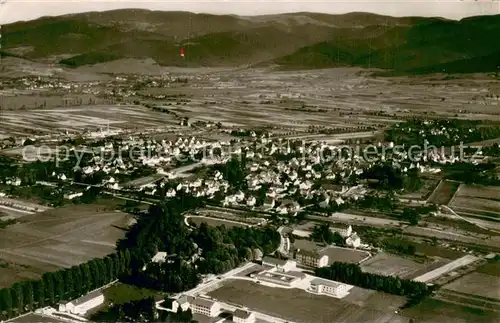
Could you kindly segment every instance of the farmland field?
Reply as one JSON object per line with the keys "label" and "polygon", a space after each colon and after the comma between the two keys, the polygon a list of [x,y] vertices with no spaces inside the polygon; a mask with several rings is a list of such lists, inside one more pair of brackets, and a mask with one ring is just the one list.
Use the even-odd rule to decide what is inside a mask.
{"label": "farmland field", "polygon": [[445,301],[431,298],[425,300],[417,306],[404,310],[402,314],[406,317],[410,318],[417,323],[458,323],[456,322],[491,323],[498,322],[499,317],[498,313],[489,311],[482,310],[462,305],[449,303]]}
{"label": "farmland field", "polygon": [[60,133],[68,131],[70,133],[81,133],[86,130],[97,131],[100,129],[107,130],[108,125],[111,130],[126,130],[141,129],[155,127],[163,127],[167,125],[174,126],[178,123],[173,116],[165,113],[151,111],[141,106],[110,105],[104,106],[95,106],[91,105],[71,108],[47,109],[42,109],[22,111],[2,111],[2,123],[0,126],[0,133],[5,133],[10,135],[19,136],[32,134],[45,135]]}
{"label": "farmland field", "polygon": [[479,296],[489,298],[500,300],[500,277],[479,273],[472,273],[453,281],[453,282],[442,287],[448,290],[450,290]]}
{"label": "farmland field", "polygon": [[486,215],[500,217],[500,188],[496,187],[477,186],[467,185],[461,185],[456,194],[455,197],[450,205],[453,209],[465,212],[476,213],[482,215]]}
{"label": "farmland field", "polygon": [[246,307],[269,315],[296,322],[326,322],[390,322],[397,318],[393,311],[404,302],[404,298],[370,291],[354,287],[345,299],[337,299],[326,296],[313,295],[298,289],[287,293],[287,298],[283,297],[284,290],[278,288],[266,287],[249,281],[237,280],[228,280],[223,286],[209,293],[208,295],[221,301]]}
{"label": "farmland field", "polygon": [[460,184],[456,182],[446,181],[448,180],[443,180],[436,188],[434,192],[429,196],[428,202],[433,203],[439,205],[447,205],[453,197],[458,188]]}
{"label": "farmland field", "polygon": [[494,261],[492,261],[485,264],[481,266],[476,269],[476,272],[489,275],[500,277],[500,261],[498,260]]}
{"label": "farmland field", "polygon": [[123,237],[132,216],[121,212],[106,210],[101,207],[87,205],[65,207],[22,217],[17,224],[11,225],[4,229],[0,230],[0,262],[7,264],[0,269],[0,287],[10,286],[15,281],[38,278],[45,272],[73,266],[97,257],[102,257],[114,251],[116,241]]}

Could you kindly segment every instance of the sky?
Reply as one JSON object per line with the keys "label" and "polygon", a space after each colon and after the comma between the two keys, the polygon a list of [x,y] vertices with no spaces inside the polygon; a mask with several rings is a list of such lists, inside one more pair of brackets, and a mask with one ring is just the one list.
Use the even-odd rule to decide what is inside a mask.
{"label": "sky", "polygon": [[0,0],[0,2],[5,2],[0,10],[0,24],[10,23],[21,20],[31,20],[43,16],[51,16],[90,11],[101,11],[124,8],[137,8],[168,11],[188,11],[199,13],[254,15],[304,11],[340,14],[355,11],[369,12],[394,16],[438,16],[453,19],[460,19],[468,16],[500,14],[500,0],[321,0],[226,0],[145,0],[141,1],[115,0]]}

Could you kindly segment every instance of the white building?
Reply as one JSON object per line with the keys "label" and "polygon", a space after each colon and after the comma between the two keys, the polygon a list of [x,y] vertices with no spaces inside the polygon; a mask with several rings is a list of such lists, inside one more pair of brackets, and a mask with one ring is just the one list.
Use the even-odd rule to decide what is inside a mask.
{"label": "white building", "polygon": [[80,315],[84,315],[90,310],[98,306],[103,304],[105,299],[103,293],[99,290],[87,294],[75,300],[68,302],[63,302],[59,303],[59,308],[57,309],[61,312],[67,312],[73,314]]}
{"label": "white building", "polygon": [[346,239],[346,245],[353,248],[357,248],[361,245],[361,241],[359,236],[358,236],[356,232]]}
{"label": "white building", "polygon": [[220,310],[221,308],[219,303],[217,302],[206,299],[200,298],[195,298],[191,303],[190,307],[193,314],[200,314],[211,317],[215,317],[220,314]]}
{"label": "white building", "polygon": [[246,310],[237,309],[233,314],[233,322],[240,323],[254,323],[256,319],[255,314],[256,313],[245,311]]}
{"label": "white building", "polygon": [[264,257],[262,260],[262,265],[266,266],[270,266],[274,268],[278,271],[284,272],[289,271],[296,268],[296,263],[295,261],[283,260],[271,257]]}
{"label": "white building", "polygon": [[342,297],[346,296],[348,292],[352,287],[352,286],[332,281],[319,278],[314,278],[310,283],[309,291],[315,293],[320,294],[337,297]]}
{"label": "white building", "polygon": [[296,258],[297,262],[304,266],[316,268],[324,267],[328,265],[328,256],[326,255],[321,254],[315,251],[311,251],[307,250],[299,249],[296,254]]}
{"label": "white building", "polygon": [[152,257],[151,261],[157,263],[162,263],[166,261],[167,257],[167,253],[165,252],[157,252],[153,258]]}

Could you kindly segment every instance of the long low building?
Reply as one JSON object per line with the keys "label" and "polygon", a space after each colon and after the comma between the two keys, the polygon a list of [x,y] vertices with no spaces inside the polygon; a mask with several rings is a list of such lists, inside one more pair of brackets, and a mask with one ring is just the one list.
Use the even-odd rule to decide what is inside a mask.
{"label": "long low building", "polygon": [[104,295],[101,290],[96,290],[81,297],[77,299],[67,302],[60,302],[58,310],[61,312],[67,312],[73,314],[80,315],[84,315],[90,310],[99,306],[103,304],[105,300]]}

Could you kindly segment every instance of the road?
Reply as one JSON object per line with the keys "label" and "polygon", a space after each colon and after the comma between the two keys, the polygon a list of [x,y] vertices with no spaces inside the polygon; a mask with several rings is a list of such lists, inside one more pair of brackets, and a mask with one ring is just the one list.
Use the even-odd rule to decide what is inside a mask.
{"label": "road", "polygon": [[427,283],[443,275],[444,274],[449,272],[460,267],[462,267],[481,259],[471,255],[467,255],[443,266],[433,270],[413,279],[415,281]]}

